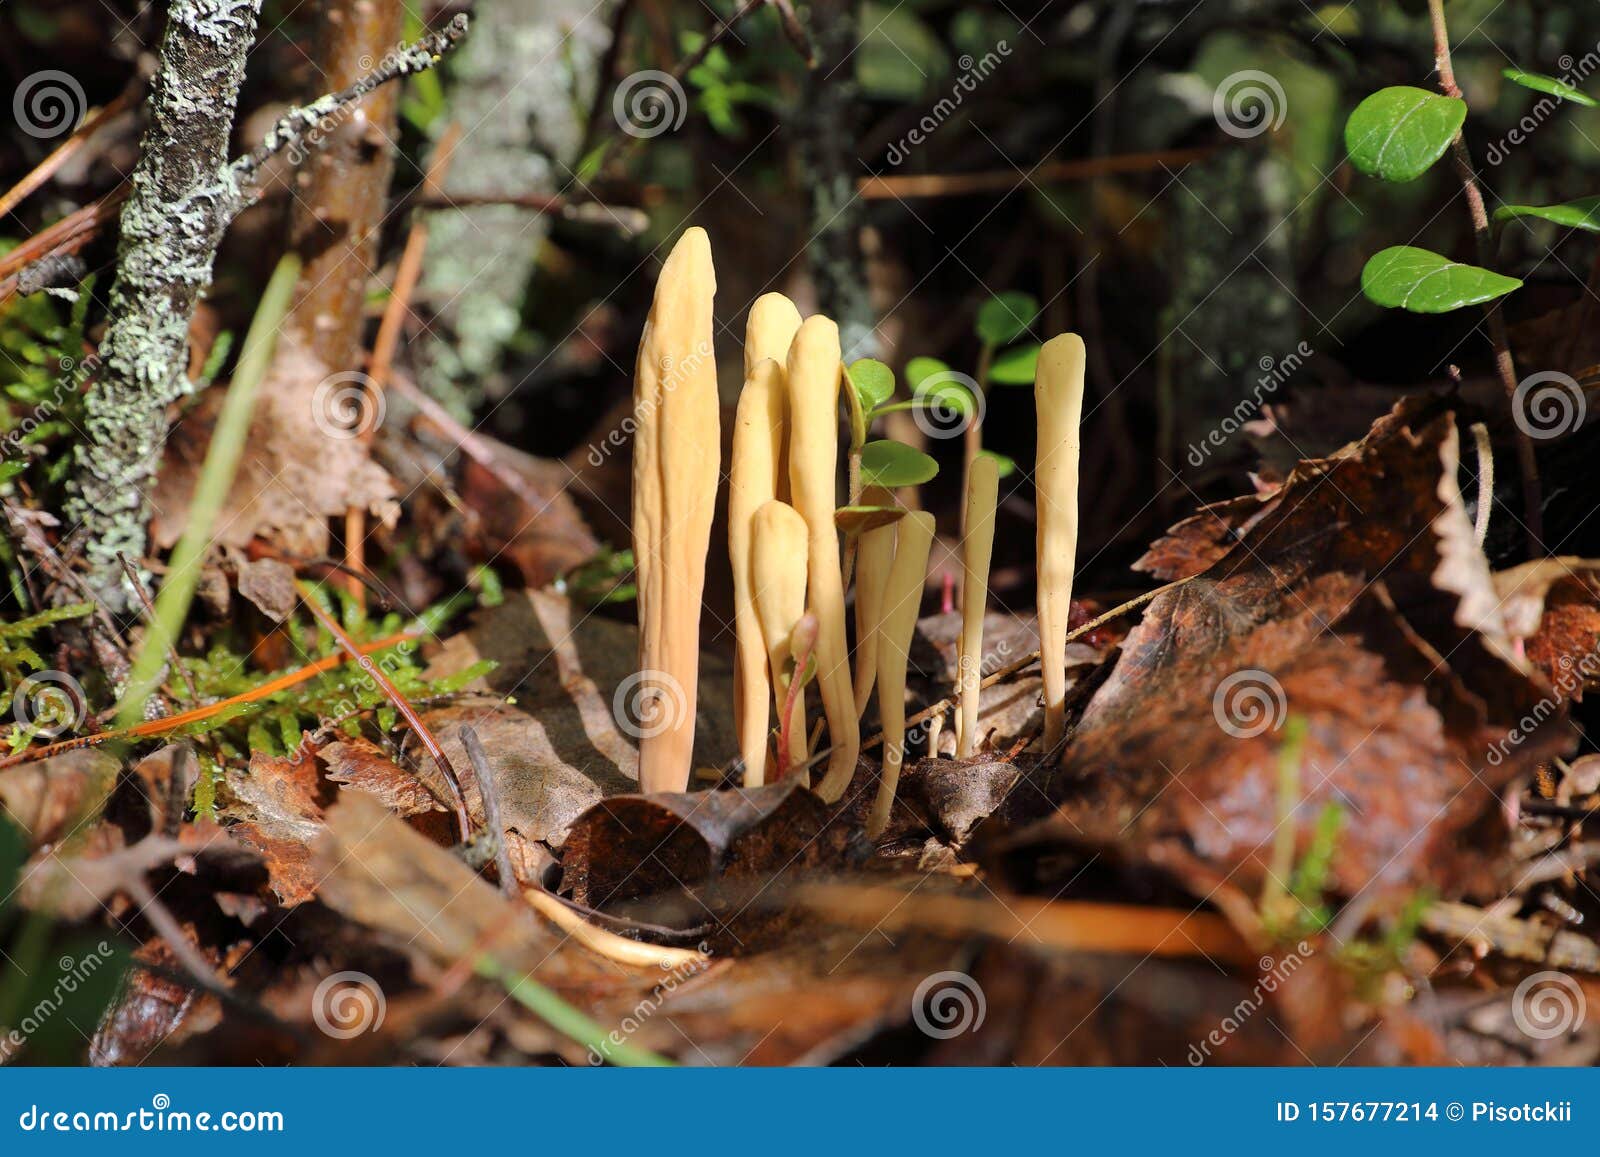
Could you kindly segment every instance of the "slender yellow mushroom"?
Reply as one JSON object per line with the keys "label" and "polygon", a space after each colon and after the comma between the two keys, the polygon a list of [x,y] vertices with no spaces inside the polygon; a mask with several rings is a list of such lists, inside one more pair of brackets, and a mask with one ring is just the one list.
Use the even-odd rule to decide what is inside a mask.
{"label": "slender yellow mushroom", "polygon": [[764,782],[770,695],[767,671],[767,650],[755,607],[751,552],[753,520],[758,509],[777,497],[778,468],[784,429],[783,369],[769,357],[750,366],[736,412],[728,504],[729,514],[728,542],[733,581],[735,637],[735,721],[746,786],[758,786]]}
{"label": "slender yellow mushroom", "polygon": [[[789,504],[771,500],[758,509],[752,521],[752,572],[754,603],[764,644],[764,660],[769,666],[774,702],[782,724],[782,713],[789,694],[789,667],[794,629],[805,613],[808,529],[804,520]],[[808,756],[803,693],[797,694],[787,728],[787,762],[790,767],[804,767]],[[747,764],[746,785],[752,785],[748,773],[751,765]],[[809,775],[802,773],[803,783],[809,783]]]}
{"label": "slender yellow mushroom", "polygon": [[934,519],[927,511],[908,514],[899,524],[896,549],[885,590],[885,607],[879,633],[877,691],[883,738],[881,784],[868,821],[868,837],[880,835],[887,825],[904,758],[906,677],[909,649],[915,630],[934,532]]}
{"label": "slender yellow mushroom", "polygon": [[1042,347],[1038,361],[1035,388],[1038,439],[1036,469],[1037,505],[1037,599],[1045,711],[1045,751],[1054,753],[1064,740],[1065,650],[1077,546],[1080,431],[1086,355],[1083,339],[1071,333],[1057,336]]}
{"label": "slender yellow mushroom", "polygon": [[787,367],[790,407],[790,483],[792,502],[808,526],[809,601],[818,621],[817,680],[828,725],[831,746],[827,770],[816,790],[827,803],[840,799],[852,779],[860,749],[859,719],[855,713],[847,641],[839,543],[834,521],[838,443],[838,398],[841,378],[840,345],[836,323],[815,315],[802,324],[789,351]]}
{"label": "slender yellow mushroom", "polygon": [[[893,558],[896,536],[894,522],[864,532],[859,538],[855,582],[856,649],[855,654],[855,710],[858,718],[864,713],[876,680],[877,666],[877,638],[881,622],[884,587]],[[888,507],[894,505],[893,495],[887,490],[868,486],[861,498],[862,505]]]}
{"label": "slender yellow mushroom", "polygon": [[677,242],[662,269],[640,343],[635,377],[632,529],[637,575],[640,634],[639,657],[643,710],[650,722],[640,738],[639,784],[644,792],[685,791],[691,776],[699,657],[699,625],[706,563],[720,467],[719,403],[712,341],[715,280],[708,237],[701,228],[689,228]]}
{"label": "slender yellow mushroom", "polygon": [[747,377],[759,361],[770,358],[777,362],[781,368],[802,321],[799,311],[787,297],[777,293],[769,293],[759,297],[751,307],[747,320],[744,351],[745,371]]}
{"label": "slender yellow mushroom", "polygon": [[962,542],[962,566],[963,580],[961,600],[962,621],[958,663],[960,698],[957,732],[957,758],[970,759],[976,750],[983,639],[983,624],[995,531],[995,520],[998,495],[998,461],[990,455],[980,454],[969,464],[965,511],[965,536]]}

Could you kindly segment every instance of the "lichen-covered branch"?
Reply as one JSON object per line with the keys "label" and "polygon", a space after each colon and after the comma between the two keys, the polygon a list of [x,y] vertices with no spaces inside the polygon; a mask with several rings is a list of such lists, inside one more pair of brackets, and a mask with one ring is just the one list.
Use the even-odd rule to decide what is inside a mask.
{"label": "lichen-covered branch", "polygon": [[66,514],[85,537],[91,586],[113,611],[127,610],[133,596],[116,556],[143,557],[145,541],[146,486],[156,467],[166,432],[166,407],[190,388],[184,370],[188,326],[198,299],[210,282],[215,251],[240,195],[234,173],[225,163],[237,99],[262,0],[173,0],[149,101],[149,122],[122,215],[117,274],[110,292],[108,326],[99,350],[98,377],[85,402],[85,439],[76,449],[76,469]]}
{"label": "lichen-covered branch", "polygon": [[185,370],[188,327],[197,302],[210,283],[216,249],[228,225],[255,197],[254,181],[263,161],[296,142],[317,143],[317,128],[385,81],[426,68],[465,33],[467,19],[460,15],[445,29],[393,54],[355,85],[286,114],[259,148],[230,165],[227,150],[246,60],[253,42],[261,0],[172,0],[149,104],[149,123],[121,216],[117,274],[109,295],[107,329],[97,357],[78,369],[78,384],[94,376],[85,404],[85,440],[78,446],[66,513],[83,542],[91,587],[111,611],[128,610],[134,597],[117,557],[142,558],[146,542],[147,491],[165,442],[167,407],[191,389]]}

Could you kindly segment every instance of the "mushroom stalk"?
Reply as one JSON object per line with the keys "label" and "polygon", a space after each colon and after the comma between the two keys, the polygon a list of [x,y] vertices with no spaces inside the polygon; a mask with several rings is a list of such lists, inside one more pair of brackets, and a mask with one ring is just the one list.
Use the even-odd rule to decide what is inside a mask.
{"label": "mushroom stalk", "polygon": [[808,525],[809,603],[817,619],[816,676],[827,721],[831,746],[828,767],[816,791],[830,804],[842,796],[853,776],[860,749],[859,723],[855,711],[845,624],[845,611],[838,536],[834,522],[838,444],[838,402],[842,365],[837,325],[826,317],[814,316],[802,323],[789,352],[787,372],[790,400],[790,485],[793,504]]}
{"label": "mushroom stalk", "polygon": [[885,610],[879,633],[877,690],[883,737],[883,754],[880,786],[867,825],[868,836],[875,838],[886,828],[904,759],[906,678],[909,649],[915,630],[934,532],[934,518],[927,512],[914,512],[900,520],[895,553],[885,588]]}
{"label": "mushroom stalk", "polygon": [[965,536],[962,542],[962,566],[963,580],[961,600],[962,620],[958,662],[960,693],[956,754],[958,758],[969,759],[974,755],[977,741],[984,617],[993,548],[998,487],[998,462],[993,456],[980,454],[971,461],[967,474],[968,482],[965,510]]}
{"label": "mushroom stalk", "polygon": [[692,770],[699,654],[699,627],[706,563],[720,467],[719,403],[712,341],[715,280],[708,237],[701,228],[689,228],[677,242],[662,269],[641,340],[635,375],[632,531],[637,575],[640,633],[639,660],[643,710],[652,722],[640,740],[639,780],[643,792],[685,791]]}
{"label": "mushroom stalk", "polygon": [[1041,347],[1035,385],[1038,440],[1036,467],[1037,507],[1037,598],[1045,713],[1045,751],[1055,753],[1065,738],[1065,649],[1075,565],[1079,515],[1078,500],[1081,414],[1084,386],[1086,351],[1081,337],[1071,333],[1058,336]]}
{"label": "mushroom stalk", "polygon": [[749,368],[736,413],[728,503],[729,516],[728,543],[733,582],[735,639],[735,719],[746,787],[758,786],[764,782],[770,691],[766,675],[767,653],[754,601],[755,586],[752,573],[752,527],[757,509],[776,498],[778,464],[783,434],[783,371],[775,361],[765,358]]}
{"label": "mushroom stalk", "polygon": [[[805,613],[808,529],[803,518],[791,507],[779,501],[769,501],[756,512],[752,522],[752,572],[754,604],[764,644],[764,662],[770,666],[770,680],[783,734],[788,737],[787,762],[789,767],[803,767],[808,759],[803,691],[795,695],[786,725],[782,716],[790,695],[790,666],[795,628]],[[760,786],[763,778],[750,779],[751,764],[746,764],[746,786]]]}
{"label": "mushroom stalk", "polygon": [[[896,538],[896,525],[892,523],[864,531],[858,539],[855,608],[856,636],[854,695],[857,719],[865,712],[876,679],[878,635],[881,624],[884,587],[893,558]],[[882,488],[868,487],[861,499],[864,506],[894,506],[893,494]]]}

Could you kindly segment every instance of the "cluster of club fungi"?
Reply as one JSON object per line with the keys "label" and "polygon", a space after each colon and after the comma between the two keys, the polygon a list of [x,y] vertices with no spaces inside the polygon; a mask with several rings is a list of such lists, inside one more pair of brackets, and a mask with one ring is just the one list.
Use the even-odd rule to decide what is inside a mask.
{"label": "cluster of club fungi", "polygon": [[[728,546],[734,585],[736,730],[747,788],[793,776],[831,804],[845,794],[862,750],[860,722],[875,688],[883,737],[882,777],[868,826],[874,836],[886,827],[904,757],[908,655],[924,591],[935,528],[933,515],[905,507],[914,497],[869,487],[859,501],[899,515],[860,532],[855,542],[855,650],[850,650],[846,624],[846,577],[836,522],[842,366],[838,326],[822,315],[805,318],[787,297],[770,292],[753,303],[745,330],[744,382],[736,409],[728,503]],[[721,465],[719,401],[713,345],[715,278],[708,235],[690,227],[663,265],[639,348],[635,379],[632,532],[637,571],[640,679],[644,694],[657,700],[656,722],[640,740],[639,784],[644,792],[685,792],[691,779],[704,580]],[[1077,539],[1079,435],[1085,361],[1082,339],[1065,333],[1042,346],[1035,387],[1037,413],[1038,608],[1047,751],[1059,746],[1064,734],[1065,648]],[[983,625],[999,483],[998,461],[981,455],[968,461],[962,545],[956,755],[968,759],[977,752]],[[806,688],[815,687],[826,723],[827,750],[812,757],[820,731],[808,729]],[[810,763],[822,765],[813,786]]]}

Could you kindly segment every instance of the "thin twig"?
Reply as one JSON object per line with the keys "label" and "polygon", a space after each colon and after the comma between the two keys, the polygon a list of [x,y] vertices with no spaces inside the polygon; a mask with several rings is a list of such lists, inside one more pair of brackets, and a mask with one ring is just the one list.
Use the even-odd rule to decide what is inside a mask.
{"label": "thin twig", "polygon": [[[1491,268],[1494,255],[1491,224],[1462,131],[1458,130],[1451,146],[1453,164],[1465,192],[1480,265]],[[1518,425],[1515,435],[1524,496],[1524,520],[1530,554],[1536,558],[1544,553],[1542,525],[1542,491],[1532,438]],[[1496,370],[1506,394],[1508,405],[1513,405],[1518,382],[1507,329],[1499,299],[1484,303],[1483,307],[1493,348]],[[1444,0],[1428,0],[1440,89],[1449,97],[1463,99],[1454,74],[1444,10]]]}
{"label": "thin twig", "polygon": [[25,199],[49,181],[106,121],[126,110],[132,102],[136,90],[135,86],[130,86],[109,103],[91,113],[59,147],[54,150],[0,198],[0,218],[8,215]]}
{"label": "thin twig", "polygon": [[460,782],[444,751],[413,707],[378,665],[367,656],[342,628],[336,619],[323,607],[303,580],[295,579],[295,586],[305,606],[388,698],[436,763],[452,796],[456,808],[461,842],[466,843],[471,839],[472,828]]}
{"label": "thin twig", "polygon": [[493,841],[493,852],[500,880],[501,891],[510,899],[518,899],[521,888],[512,865],[505,837],[505,826],[502,814],[499,785],[490,768],[487,755],[475,728],[467,724],[460,729],[460,735],[476,779],[485,815],[486,837]]}
{"label": "thin twig", "polygon": [[[920,174],[864,177],[857,182],[858,194],[865,200],[891,199],[902,200],[921,198],[960,196],[990,192],[1008,192],[1016,187],[1018,175],[1015,169],[953,174]],[[1165,167],[1176,167],[1203,159],[1216,151],[1214,146],[1120,155],[1042,164],[1029,172],[1028,179],[1040,184],[1087,179],[1106,175],[1152,171]]]}
{"label": "thin twig", "polygon": [[[153,623],[155,619],[155,608],[145,587],[139,572],[122,552],[118,552],[117,557],[141,604],[147,623]],[[200,703],[201,696],[193,675],[182,663],[173,642],[169,639],[167,643],[169,666],[180,674],[188,689],[191,703]]]}
{"label": "thin twig", "polygon": [[[30,763],[82,748],[95,747],[111,741],[156,738],[215,717],[223,712],[264,699],[329,671],[348,661],[350,657],[344,654],[335,654],[279,676],[237,695],[181,713],[88,735],[78,736],[41,747],[28,749],[0,759],[0,770],[21,764]],[[371,655],[405,643],[416,641],[420,637],[412,632],[399,632],[359,648],[362,655]]]}
{"label": "thin twig", "polygon": [[77,210],[33,235],[0,258],[0,304],[19,292],[29,267],[43,261],[77,254],[94,239],[102,225],[116,217],[118,208],[130,194],[131,186],[126,182],[101,198]]}

